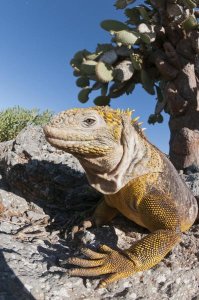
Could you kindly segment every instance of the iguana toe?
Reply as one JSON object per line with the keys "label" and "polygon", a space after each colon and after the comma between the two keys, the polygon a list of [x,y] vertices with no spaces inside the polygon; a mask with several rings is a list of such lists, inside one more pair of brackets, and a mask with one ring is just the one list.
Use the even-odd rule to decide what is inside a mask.
{"label": "iguana toe", "polygon": [[83,221],[80,225],[77,225],[73,226],[72,230],[71,231],[72,239],[74,239],[75,234],[79,232],[84,232],[87,228],[91,228],[93,225],[92,219],[91,221],[90,219],[88,220]]}
{"label": "iguana toe", "polygon": [[92,250],[88,249],[84,249],[84,253],[91,259],[85,259],[73,257],[68,260],[68,263],[76,265],[82,268],[76,268],[69,270],[69,275],[76,276],[97,276],[107,274],[111,275],[101,281],[99,287],[104,287],[110,283],[121,278],[125,278],[134,273],[134,269],[135,265],[133,261],[130,261],[128,257],[123,253],[121,253],[105,245],[101,245],[98,249],[104,253],[96,252]]}

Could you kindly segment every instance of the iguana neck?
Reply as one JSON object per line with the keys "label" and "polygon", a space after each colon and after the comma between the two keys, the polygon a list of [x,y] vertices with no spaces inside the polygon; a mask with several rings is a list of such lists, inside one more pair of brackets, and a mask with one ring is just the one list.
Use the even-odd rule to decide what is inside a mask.
{"label": "iguana neck", "polygon": [[110,153],[106,156],[102,158],[86,159],[87,158],[82,159],[78,158],[86,172],[87,177],[90,184],[97,190],[105,194],[112,194],[117,192],[123,187],[131,180],[152,171],[157,171],[154,167],[150,162],[152,155],[151,145],[147,143],[139,135],[132,126],[126,130],[127,132],[124,131],[121,140],[121,145],[120,145]]}

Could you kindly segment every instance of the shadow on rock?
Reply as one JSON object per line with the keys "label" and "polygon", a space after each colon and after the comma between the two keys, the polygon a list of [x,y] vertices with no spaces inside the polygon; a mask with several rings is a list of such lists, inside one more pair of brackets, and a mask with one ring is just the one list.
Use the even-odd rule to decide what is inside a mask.
{"label": "shadow on rock", "polygon": [[[29,202],[32,201],[44,209],[45,213],[49,214],[51,219],[58,218],[60,211],[67,211],[71,209],[81,212],[97,202],[101,195],[89,186],[83,169],[76,158],[69,154],[55,148],[50,145],[46,140],[41,126],[33,126],[31,125],[21,131],[15,140],[6,142],[0,143],[0,168],[4,182],[3,189],[5,187],[14,193],[23,197]],[[57,222],[63,223],[63,220],[57,220]]]}
{"label": "shadow on rock", "polygon": [[[3,253],[8,251],[10,252],[11,250],[4,248],[0,250],[0,299],[4,300],[36,300],[27,290],[24,286],[22,282],[17,278],[15,274],[12,270],[7,264]],[[15,251],[12,251],[14,255]]]}
{"label": "shadow on rock", "polygon": [[115,230],[113,226],[104,226],[106,227],[95,228],[90,231],[82,232],[77,233],[73,240],[70,234],[64,239],[60,239],[58,244],[53,244],[46,240],[44,242],[46,247],[38,246],[37,251],[43,256],[43,260],[47,263],[48,269],[49,270],[54,266],[59,266],[63,267],[63,273],[67,271],[65,270],[71,266],[64,262],[70,257],[73,256],[82,256],[81,249],[87,247],[95,251],[99,251],[98,250],[99,245],[105,244],[108,246],[116,249],[117,247],[118,238],[116,234]]}
{"label": "shadow on rock", "polygon": [[100,194],[90,187],[84,173],[75,170],[65,164],[60,163],[58,164],[43,160],[32,159],[25,163],[18,163],[9,167],[6,171],[2,172],[2,177],[0,185],[1,189],[9,191],[17,195],[25,198],[29,203],[31,202],[42,208],[45,213],[50,216],[50,224],[53,220],[53,228],[60,229],[62,226],[65,230],[67,226],[71,227],[80,220],[83,215],[94,207],[100,198]]}

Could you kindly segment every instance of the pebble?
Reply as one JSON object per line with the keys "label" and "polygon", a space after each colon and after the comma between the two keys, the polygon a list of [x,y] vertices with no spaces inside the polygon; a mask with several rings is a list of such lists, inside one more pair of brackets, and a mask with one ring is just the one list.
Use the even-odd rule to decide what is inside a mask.
{"label": "pebble", "polygon": [[132,299],[133,300],[137,298],[137,294],[133,292],[132,293],[128,293],[128,299]]}
{"label": "pebble", "polygon": [[157,283],[165,282],[166,280],[166,276],[162,274],[158,276],[156,280]]}

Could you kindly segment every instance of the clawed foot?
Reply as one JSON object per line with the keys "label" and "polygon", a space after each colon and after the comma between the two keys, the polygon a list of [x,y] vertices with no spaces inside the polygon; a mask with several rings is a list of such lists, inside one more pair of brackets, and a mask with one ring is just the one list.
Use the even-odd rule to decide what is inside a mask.
{"label": "clawed foot", "polygon": [[122,278],[128,277],[130,275],[134,273],[135,267],[135,263],[126,256],[124,252],[119,252],[105,245],[101,245],[99,248],[100,252],[96,252],[90,249],[86,248],[81,250],[82,253],[88,257],[88,259],[84,259],[75,257],[69,258],[67,262],[81,267],[82,268],[75,268],[68,271],[69,275],[74,276],[97,276],[105,274],[110,274],[107,278],[100,281],[98,288],[106,287],[109,284]]}

